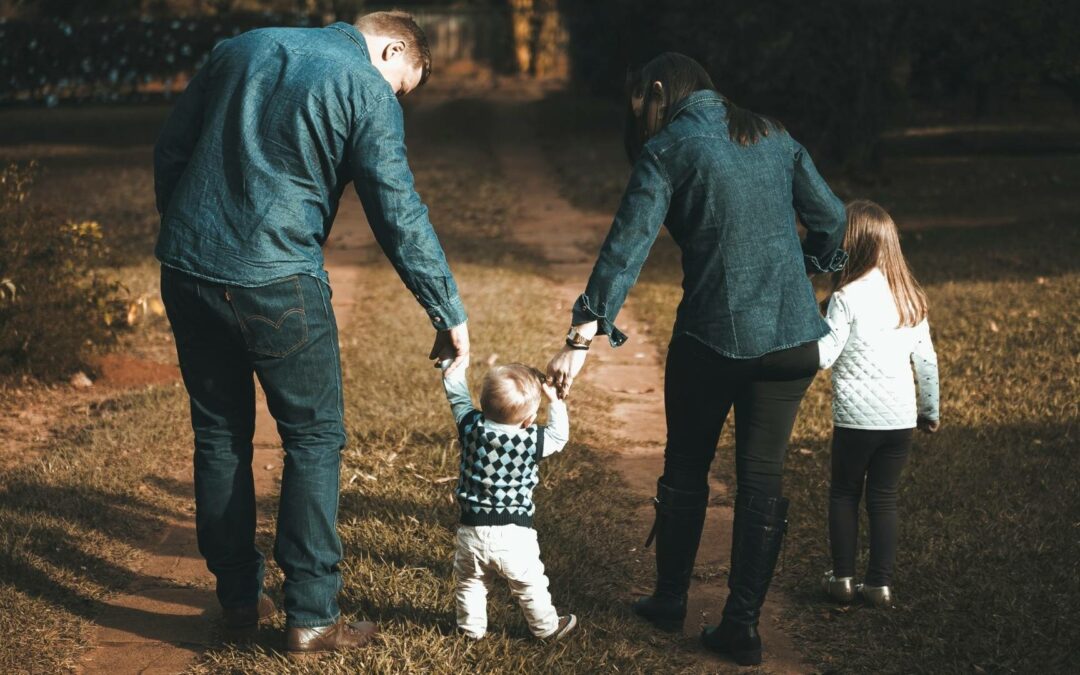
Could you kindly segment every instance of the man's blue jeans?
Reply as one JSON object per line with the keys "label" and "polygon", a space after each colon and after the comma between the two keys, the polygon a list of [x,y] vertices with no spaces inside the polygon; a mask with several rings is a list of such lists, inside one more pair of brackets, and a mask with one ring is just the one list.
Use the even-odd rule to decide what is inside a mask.
{"label": "man's blue jeans", "polygon": [[327,285],[307,275],[291,276],[254,289],[210,283],[163,266],[161,284],[163,299],[174,334],[183,378],[189,394],[195,442],[194,467],[197,538],[200,551],[217,580],[217,597],[224,608],[255,605],[262,589],[265,557],[255,546],[256,513],[252,467],[255,402],[254,376],[258,376],[282,441],[285,454],[274,557],[284,573],[285,608],[288,626],[305,627],[334,624],[339,615],[341,545],[336,529],[339,487],[340,454],[345,442],[341,372],[337,330]]}

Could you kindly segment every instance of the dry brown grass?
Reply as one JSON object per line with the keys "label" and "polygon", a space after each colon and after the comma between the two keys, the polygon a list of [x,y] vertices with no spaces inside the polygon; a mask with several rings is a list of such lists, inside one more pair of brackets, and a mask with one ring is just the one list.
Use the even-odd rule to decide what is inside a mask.
{"label": "dry brown grass", "polygon": [[[777,581],[791,599],[786,626],[807,655],[824,670],[839,672],[1077,672],[1080,668],[1074,628],[1080,619],[1080,536],[1080,473],[1075,468],[1080,398],[1076,327],[1080,322],[1080,274],[1077,194],[1065,187],[1080,171],[1076,156],[927,157],[916,154],[885,162],[892,170],[876,185],[836,181],[845,196],[868,196],[894,208],[902,228],[909,217],[920,225],[1013,222],[1010,226],[926,229],[904,235],[903,247],[930,298],[930,319],[941,363],[943,430],[933,437],[919,435],[901,486],[901,541],[895,584],[900,607],[885,613],[857,606],[841,612],[819,595],[818,580],[828,565],[826,519],[831,418],[828,374],[819,375],[803,404],[793,439],[788,461],[785,492],[793,500],[791,532]],[[585,208],[612,209],[622,188],[581,190],[583,182],[617,185],[626,168],[617,148],[617,108],[601,103],[575,103],[574,115],[558,96],[541,105],[550,122],[548,147],[562,174],[567,195]],[[661,237],[631,298],[636,312],[658,334],[669,332],[681,293],[678,251],[668,237]],[[731,424],[722,438],[714,471],[733,485]]]}

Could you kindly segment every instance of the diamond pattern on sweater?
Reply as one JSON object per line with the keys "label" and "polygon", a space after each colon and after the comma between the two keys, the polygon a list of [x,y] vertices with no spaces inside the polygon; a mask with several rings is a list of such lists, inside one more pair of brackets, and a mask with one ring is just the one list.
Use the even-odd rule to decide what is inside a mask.
{"label": "diamond pattern on sweater", "polygon": [[536,424],[512,435],[487,431],[482,414],[477,413],[463,421],[461,432],[462,457],[456,494],[463,513],[479,518],[492,518],[494,522],[509,518],[517,520],[530,519],[536,510],[532,500],[533,491],[538,483],[538,440],[544,429]]}

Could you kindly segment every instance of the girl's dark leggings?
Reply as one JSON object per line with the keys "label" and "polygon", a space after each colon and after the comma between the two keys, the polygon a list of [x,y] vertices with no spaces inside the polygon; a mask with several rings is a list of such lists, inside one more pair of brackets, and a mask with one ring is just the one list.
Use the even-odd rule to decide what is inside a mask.
{"label": "girl's dark leggings", "polygon": [[812,342],[749,359],[735,359],[723,356],[695,338],[680,334],[672,340],[667,358],[665,385],[665,405],[668,431],[663,482],[671,488],[689,491],[703,491],[708,485],[708,473],[728,411],[734,406],[736,445],[735,454],[738,494],[779,498],[786,451],[799,406],[818,368],[817,342]]}
{"label": "girl's dark leggings", "polygon": [[885,586],[891,583],[897,547],[897,489],[901,473],[912,444],[912,429],[886,430],[864,430],[835,427],[832,444],[832,473],[829,510],[829,529],[834,575],[838,577],[854,577],[858,526],[858,510],[864,483],[866,487],[866,507],[869,515],[870,555],[865,583],[870,586]]}

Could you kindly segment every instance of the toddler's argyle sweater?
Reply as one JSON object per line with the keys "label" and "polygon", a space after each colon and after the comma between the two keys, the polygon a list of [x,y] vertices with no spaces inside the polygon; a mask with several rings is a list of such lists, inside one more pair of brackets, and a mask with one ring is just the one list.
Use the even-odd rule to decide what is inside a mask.
{"label": "toddler's argyle sweater", "polygon": [[543,456],[544,426],[534,425],[519,430],[515,434],[486,430],[484,416],[480,411],[474,410],[463,417],[458,425],[462,450],[459,480],[455,491],[461,510],[461,523],[465,525],[501,525],[514,524],[531,528],[534,514],[533,491],[539,482],[538,463]]}

